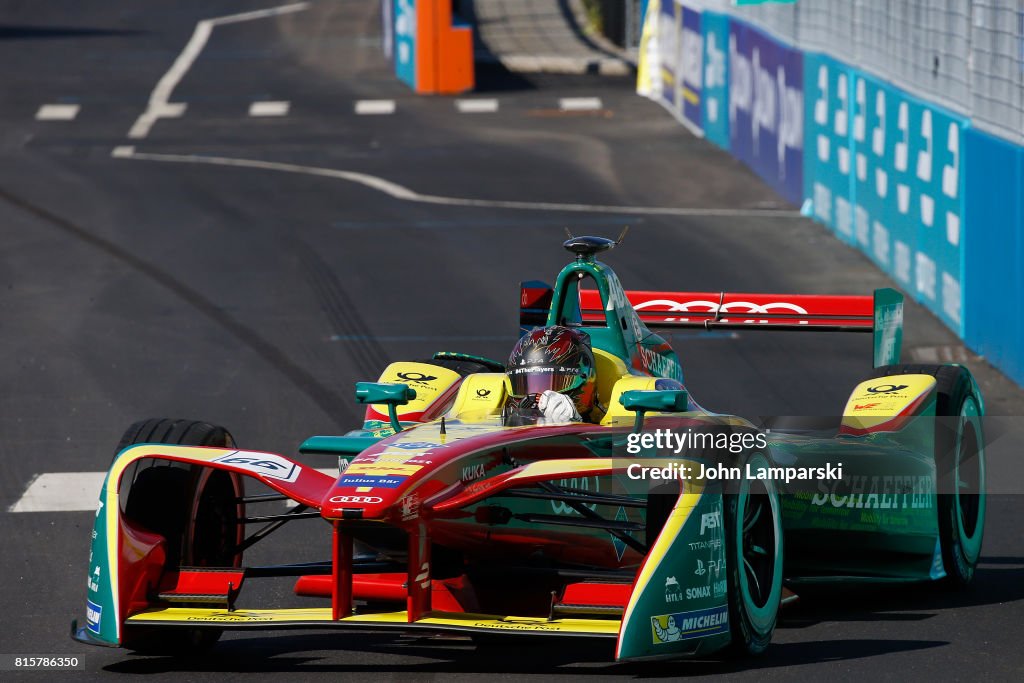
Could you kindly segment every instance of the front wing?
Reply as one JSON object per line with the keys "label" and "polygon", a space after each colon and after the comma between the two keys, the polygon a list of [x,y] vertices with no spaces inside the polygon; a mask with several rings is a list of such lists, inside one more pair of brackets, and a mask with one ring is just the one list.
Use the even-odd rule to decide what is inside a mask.
{"label": "front wing", "polygon": [[[540,617],[417,609],[410,591],[409,610],[351,615],[338,601],[351,600],[351,555],[348,559],[348,589],[334,588],[331,607],[292,609],[206,608],[128,604],[125,587],[142,580],[133,569],[155,547],[123,524],[118,502],[121,477],[130,465],[145,459],[169,460],[235,472],[255,479],[309,507],[317,508],[334,483],[334,478],[280,455],[225,449],[157,445],[141,445],[124,450],[115,461],[102,490],[93,533],[86,625],[73,633],[77,640],[108,646],[121,646],[125,626],[252,629],[315,628],[404,629],[616,639],[616,659],[675,657],[715,651],[730,643],[729,613],[725,587],[725,551],[721,525],[721,496],[692,481],[686,483],[630,587],[619,618]],[[549,479],[610,471],[609,460],[554,460],[523,467],[541,469]],[[346,522],[336,519],[332,580],[347,574],[337,539]],[[411,557],[407,585],[427,586],[429,596],[430,578]],[[526,484],[537,479],[525,471],[519,481]],[[578,584],[578,595],[586,596],[588,584]],[[516,485],[514,476],[506,485]]]}

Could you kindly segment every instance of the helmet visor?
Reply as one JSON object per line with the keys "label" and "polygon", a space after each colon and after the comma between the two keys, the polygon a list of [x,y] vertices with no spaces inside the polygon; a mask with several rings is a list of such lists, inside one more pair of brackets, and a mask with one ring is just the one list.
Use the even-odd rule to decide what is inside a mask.
{"label": "helmet visor", "polygon": [[512,396],[521,397],[532,394],[540,394],[548,390],[564,393],[575,389],[582,385],[583,379],[576,368],[570,367],[535,366],[525,366],[511,369],[509,373]]}

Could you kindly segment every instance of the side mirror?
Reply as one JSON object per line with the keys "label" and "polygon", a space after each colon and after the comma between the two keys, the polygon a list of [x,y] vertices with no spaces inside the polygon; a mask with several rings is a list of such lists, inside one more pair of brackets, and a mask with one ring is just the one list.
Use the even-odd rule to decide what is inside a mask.
{"label": "side mirror", "polygon": [[668,412],[686,412],[689,404],[688,392],[684,390],[632,390],[621,393],[620,402],[623,407],[636,413],[636,419],[634,431],[639,432],[643,424],[644,415],[647,411]]}
{"label": "side mirror", "polygon": [[385,404],[388,408],[388,413],[392,428],[397,432],[403,431],[398,420],[396,406],[403,405],[416,398],[416,391],[405,384],[400,384],[365,382],[356,382],[355,398],[359,404]]}

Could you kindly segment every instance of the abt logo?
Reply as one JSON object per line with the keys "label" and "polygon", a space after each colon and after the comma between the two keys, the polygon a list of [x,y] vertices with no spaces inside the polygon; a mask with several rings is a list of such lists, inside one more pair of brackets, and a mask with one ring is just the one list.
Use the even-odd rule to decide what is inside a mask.
{"label": "abt logo", "polygon": [[702,514],[701,522],[700,535],[703,536],[706,530],[720,528],[721,524],[721,511],[716,511],[714,512]]}
{"label": "abt logo", "polygon": [[341,504],[345,503],[352,504],[378,504],[382,502],[382,498],[374,496],[352,496],[338,495],[330,498],[328,502]]}

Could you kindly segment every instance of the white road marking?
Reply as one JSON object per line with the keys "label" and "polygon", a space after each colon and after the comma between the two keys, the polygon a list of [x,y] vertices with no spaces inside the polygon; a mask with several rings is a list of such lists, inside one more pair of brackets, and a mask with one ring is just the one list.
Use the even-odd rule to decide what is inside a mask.
{"label": "white road marking", "polygon": [[248,113],[249,117],[273,117],[286,116],[290,110],[290,102],[286,101],[260,101],[251,103]]}
{"label": "white road marking", "polygon": [[497,99],[456,99],[455,105],[458,112],[463,113],[492,113],[498,111],[499,105]]}
{"label": "white road marking", "polygon": [[111,156],[115,158],[127,158],[132,156],[135,151],[135,147],[130,145],[122,145],[114,148],[111,153]]}
{"label": "white road marking", "polygon": [[215,26],[241,22],[305,10],[309,7],[308,1],[266,9],[229,15],[199,21],[190,39],[171,67],[158,82],[150,96],[147,108],[138,118],[128,133],[128,138],[139,139],[146,138],[155,122],[162,118],[175,118],[184,115],[186,105],[182,103],[171,103],[170,98],[173,91],[198,57],[210,37]]}
{"label": "white road marking", "polygon": [[47,104],[40,106],[36,113],[35,119],[43,121],[70,121],[76,118],[80,110],[80,105],[76,104]]}
{"label": "white road marking", "polygon": [[800,216],[799,211],[789,210],[727,208],[698,208],[602,205],[592,204],[493,200],[462,198],[422,194],[386,179],[358,172],[276,162],[201,155],[147,153],[137,152],[124,158],[130,159],[174,163],[188,163],[276,171],[343,180],[355,183],[383,193],[397,200],[428,204],[508,209],[595,213],[717,217],[776,217],[791,218]]}
{"label": "white road marking", "polygon": [[106,473],[102,472],[65,472],[40,474],[32,480],[19,500],[9,508],[9,512],[74,511],[94,510],[98,507],[99,495]]}
{"label": "white road marking", "polygon": [[[107,472],[60,472],[39,474],[30,481],[25,491],[19,500],[7,509],[13,513],[38,512],[96,511],[99,503],[99,495]],[[338,477],[338,467],[316,468],[321,472],[332,477]]]}
{"label": "white road marking", "polygon": [[603,106],[600,98],[594,97],[576,97],[572,98],[559,98],[559,108],[563,111],[587,111],[600,110]]}
{"label": "white road marking", "polygon": [[392,100],[358,100],[355,105],[355,113],[358,115],[385,115],[394,114],[396,107],[396,103]]}

